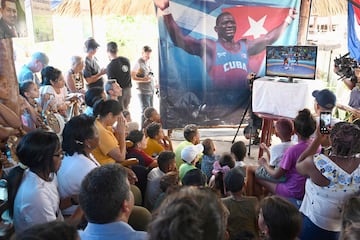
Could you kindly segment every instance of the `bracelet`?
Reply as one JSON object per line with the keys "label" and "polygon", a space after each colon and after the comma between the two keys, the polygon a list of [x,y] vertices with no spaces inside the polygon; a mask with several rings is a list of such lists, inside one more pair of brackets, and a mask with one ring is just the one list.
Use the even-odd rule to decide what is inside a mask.
{"label": "bracelet", "polygon": [[287,22],[289,26],[290,25],[294,19],[290,16],[287,16],[285,20],[286,24]]}
{"label": "bracelet", "polygon": [[168,7],[162,10],[164,16],[165,15],[170,15],[171,14],[170,7]]}

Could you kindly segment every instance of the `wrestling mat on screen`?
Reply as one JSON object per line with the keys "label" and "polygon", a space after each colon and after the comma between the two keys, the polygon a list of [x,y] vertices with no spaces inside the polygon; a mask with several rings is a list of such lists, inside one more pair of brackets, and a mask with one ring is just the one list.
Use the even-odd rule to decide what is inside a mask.
{"label": "wrestling mat on screen", "polygon": [[[203,126],[238,125],[249,102],[251,91],[247,77],[248,73],[254,72],[261,76],[265,75],[265,50],[267,45],[296,45],[299,19],[300,0],[252,0],[246,1],[224,0],[219,1],[179,0],[170,1],[167,9],[167,0],[157,0],[160,40],[159,44],[160,54],[160,112],[163,123],[163,127],[168,129],[182,127],[190,122]],[[264,39],[270,39],[270,43]]]}

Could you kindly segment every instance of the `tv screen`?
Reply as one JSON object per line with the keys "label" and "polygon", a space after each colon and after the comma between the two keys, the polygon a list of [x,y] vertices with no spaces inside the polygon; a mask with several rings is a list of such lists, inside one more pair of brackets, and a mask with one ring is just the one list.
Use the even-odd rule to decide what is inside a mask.
{"label": "tv screen", "polygon": [[316,75],[317,46],[266,46],[266,64],[265,75],[269,76],[288,77],[291,82],[293,78],[308,79],[315,79]]}

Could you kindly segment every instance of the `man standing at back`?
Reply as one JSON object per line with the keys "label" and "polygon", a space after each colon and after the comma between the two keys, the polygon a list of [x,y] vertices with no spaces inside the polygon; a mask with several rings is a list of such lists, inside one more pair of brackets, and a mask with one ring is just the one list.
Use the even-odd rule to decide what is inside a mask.
{"label": "man standing at back", "polygon": [[0,20],[0,39],[16,37],[18,37],[18,34],[15,26],[17,22],[17,10],[15,0],[1,0],[1,4],[0,15],[2,16]]}
{"label": "man standing at back", "polygon": [[18,75],[18,82],[21,83],[25,81],[31,80],[35,82],[39,87],[41,83],[41,82],[39,78],[36,73],[41,72],[42,69],[47,66],[49,62],[49,58],[48,57],[45,53],[41,52],[34,52],[32,56],[30,61],[27,64],[23,65]]}
{"label": "man standing at back", "polygon": [[84,231],[80,231],[79,233],[82,240],[95,240],[99,239],[106,240],[116,240],[120,239],[125,240],[142,240],[146,239],[147,233],[142,231],[135,231],[128,223],[129,217],[134,206],[134,196],[130,189],[130,185],[127,176],[127,172],[124,167],[116,164],[108,164],[94,169],[86,176],[81,185],[79,197],[80,205],[83,210],[88,221],[88,224]]}
{"label": "man standing at back", "polygon": [[118,97],[119,102],[122,103],[123,109],[128,109],[130,103],[131,95],[131,89],[132,85],[131,76],[130,69],[131,71],[129,59],[125,57],[118,56],[118,45],[114,42],[109,42],[107,45],[107,51],[110,62],[107,67],[107,75],[108,79],[115,79],[122,89],[122,96]]}

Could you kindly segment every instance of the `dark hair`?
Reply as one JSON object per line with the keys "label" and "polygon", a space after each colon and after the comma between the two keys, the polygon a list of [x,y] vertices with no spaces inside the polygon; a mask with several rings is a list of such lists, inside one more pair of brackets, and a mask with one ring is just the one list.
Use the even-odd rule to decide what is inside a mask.
{"label": "dark hair", "polygon": [[53,240],[76,240],[78,236],[78,233],[76,228],[68,223],[63,221],[52,221],[41,224],[37,224],[27,229],[21,233],[14,236],[11,240],[46,240],[50,239]]}
{"label": "dark hair", "polygon": [[130,140],[133,144],[132,148],[133,147],[136,147],[136,144],[142,141],[142,140],[144,136],[144,132],[139,130],[133,130],[129,132],[126,138],[126,140]]}
{"label": "dark hair", "polygon": [[301,231],[302,219],[302,215],[294,205],[287,200],[279,196],[273,195],[274,196],[265,197],[261,202],[260,206],[265,223],[268,227],[270,239],[275,240],[286,240],[295,239]]}
{"label": "dark hair", "polygon": [[175,153],[171,151],[164,151],[160,153],[157,159],[158,166],[161,171],[163,172],[167,172],[167,169],[170,163],[175,160]]}
{"label": "dark hair", "polygon": [[116,100],[111,99],[107,100],[100,99],[102,100],[97,101],[94,106],[93,108],[94,116],[100,116],[100,118],[106,117],[109,113],[111,113],[115,116],[120,114],[122,111],[122,107],[120,103]]}
{"label": "dark hair", "polygon": [[299,114],[295,117],[294,122],[294,127],[296,132],[303,138],[307,139],[313,134],[316,129],[316,122],[311,113],[310,110],[305,108],[297,113]]}
{"label": "dark hair", "polygon": [[242,190],[244,185],[244,176],[241,167],[235,167],[225,174],[224,178],[224,182],[227,190],[233,193],[234,193],[238,192]]}
{"label": "dark hair", "polygon": [[160,123],[153,122],[149,124],[146,128],[146,132],[147,136],[153,139],[153,138],[160,133],[161,125]]}
{"label": "dark hair", "polygon": [[85,140],[93,138],[95,133],[94,128],[95,128],[94,121],[95,123],[95,118],[83,114],[76,116],[72,117],[65,125],[62,135],[63,139],[62,144],[62,148],[66,154],[71,156],[75,153],[80,153],[85,155],[85,150],[84,152],[85,144]]}
{"label": "dark hair", "polygon": [[19,84],[19,89],[20,95],[24,97],[26,100],[27,98],[27,96],[26,98],[25,93],[29,91],[30,87],[35,84],[37,84],[31,80],[26,80],[28,81],[23,81],[23,82]]}
{"label": "dark hair", "polygon": [[109,42],[107,45],[107,51],[113,54],[116,54],[118,52],[118,48],[117,43],[112,41],[113,42]]}
{"label": "dark hair", "polygon": [[159,185],[162,192],[168,192],[168,189],[174,187],[179,186],[179,176],[178,172],[173,171],[169,171],[171,172],[168,172],[160,178],[160,182]]}
{"label": "dark hair", "polygon": [[217,16],[216,21],[216,26],[218,26],[220,22],[220,19],[224,16],[228,15],[233,16],[230,12],[223,12]]}
{"label": "dark hair", "polygon": [[156,110],[154,107],[147,107],[144,111],[144,116],[146,119],[150,119],[152,115]]}
{"label": "dark hair", "polygon": [[14,0],[1,0],[1,8],[4,9],[5,7],[5,2],[9,1],[10,2],[16,3],[16,1]]}
{"label": "dark hair", "polygon": [[[42,129],[35,129],[22,137],[19,143],[16,148],[16,155],[19,160],[22,164],[27,166],[30,170],[36,174],[41,173],[43,176],[48,177],[47,181],[52,181],[52,175],[50,174],[56,171],[53,158],[56,150],[60,148],[60,143],[59,139],[56,134],[52,132],[48,132]],[[11,217],[14,209],[14,203],[16,195],[21,183],[23,177],[24,169],[19,166],[17,166],[10,171],[7,177],[9,195],[8,193],[9,211]]]}
{"label": "dark hair", "polygon": [[290,139],[292,135],[294,130],[294,126],[293,122],[289,119],[285,118],[280,118],[282,119],[277,120],[275,124],[275,127],[276,131],[281,138],[288,139]]}
{"label": "dark hair", "polygon": [[206,155],[212,155],[214,154],[214,150],[212,144],[210,143],[213,143],[213,140],[209,138],[207,138],[202,141],[203,148],[204,146],[203,154]]}
{"label": "dark hair", "polygon": [[234,155],[237,161],[243,161],[245,157],[247,150],[244,142],[242,141],[238,141],[234,143],[233,143],[230,150]]}
{"label": "dark hair", "polygon": [[206,176],[200,169],[196,168],[194,169],[192,169],[186,172],[181,181],[183,186],[205,186],[205,185],[207,182],[207,178]]}
{"label": "dark hair", "polygon": [[[224,182],[224,173],[221,171],[220,171],[216,174],[215,175],[215,181],[214,181],[216,190],[217,189],[220,190],[222,198],[226,196],[226,190]],[[227,153],[224,153],[220,156],[219,163],[221,167],[227,166],[231,169],[234,168],[235,164],[235,162],[231,154]]]}
{"label": "dark hair", "polygon": [[228,211],[219,198],[208,188],[203,188],[184,186],[164,199],[160,206],[154,214],[153,219],[149,226],[148,234],[150,240],[184,239],[191,240],[224,240],[227,222]]}
{"label": "dark hair", "polygon": [[150,46],[145,45],[143,48],[143,51],[146,52],[152,52],[152,50]]}
{"label": "dark hair", "polygon": [[130,199],[130,187],[127,181],[127,172],[124,167],[117,164],[107,164],[94,169],[86,176],[82,182],[79,195],[79,199],[80,205],[83,210],[88,221],[92,223],[103,224],[113,222],[118,216],[122,208],[123,202]]}
{"label": "dark hair", "polygon": [[[344,231],[350,226],[357,223],[359,228],[360,220],[360,192],[358,192],[358,193],[350,197],[344,204],[342,210],[342,224],[341,235],[343,235]],[[341,238],[342,237],[338,238],[341,239]]]}
{"label": "dark hair", "polygon": [[104,89],[101,87],[92,87],[87,90],[85,94],[85,104],[90,107],[93,107],[95,103],[103,98],[102,94],[104,93]]}
{"label": "dark hair", "polygon": [[338,122],[340,123],[336,123],[331,131],[330,136],[332,153],[338,156],[342,156],[351,157],[360,152],[360,127],[354,124],[346,122]]}
{"label": "dark hair", "polygon": [[42,84],[43,86],[47,85],[51,85],[51,81],[56,82],[58,81],[58,79],[62,73],[61,72],[60,70],[55,68],[51,66],[45,66],[41,71]]}
{"label": "dark hair", "polygon": [[184,132],[183,130],[184,137],[187,141],[191,142],[192,140],[196,135],[198,131],[198,129],[196,125],[194,124],[189,124],[184,127]]}

